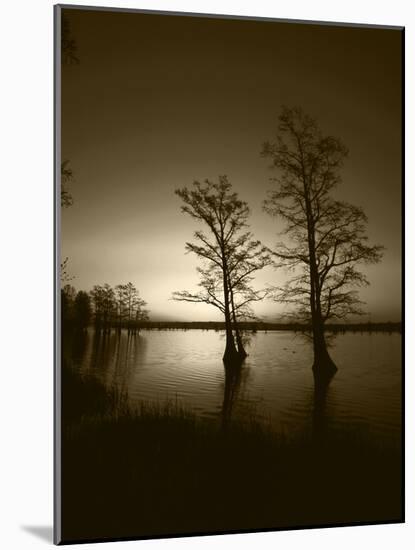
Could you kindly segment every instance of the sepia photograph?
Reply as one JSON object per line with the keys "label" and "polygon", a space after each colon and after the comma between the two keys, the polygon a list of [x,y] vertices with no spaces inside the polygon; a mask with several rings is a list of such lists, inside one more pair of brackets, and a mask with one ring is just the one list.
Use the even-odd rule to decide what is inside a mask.
{"label": "sepia photograph", "polygon": [[400,27],[55,5],[55,193],[56,199],[55,544],[392,523],[404,522],[403,213],[403,129],[404,29]]}

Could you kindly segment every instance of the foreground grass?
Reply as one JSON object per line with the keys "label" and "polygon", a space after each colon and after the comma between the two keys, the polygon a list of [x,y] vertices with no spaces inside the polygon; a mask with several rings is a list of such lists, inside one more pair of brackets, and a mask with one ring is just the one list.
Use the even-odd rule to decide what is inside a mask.
{"label": "foreground grass", "polygon": [[323,524],[356,523],[389,520],[399,521],[401,517],[401,466],[399,453],[371,447],[359,433],[332,440],[305,438],[294,441],[279,437],[253,419],[244,424],[232,423],[225,427],[201,420],[175,402],[162,405],[143,404],[135,411],[129,407],[125,396],[114,390],[108,391],[94,379],[83,378],[67,369],[63,379],[63,411],[64,425],[62,473],[63,511],[63,536],[68,542],[83,539],[152,536],[167,534],[221,532]]}

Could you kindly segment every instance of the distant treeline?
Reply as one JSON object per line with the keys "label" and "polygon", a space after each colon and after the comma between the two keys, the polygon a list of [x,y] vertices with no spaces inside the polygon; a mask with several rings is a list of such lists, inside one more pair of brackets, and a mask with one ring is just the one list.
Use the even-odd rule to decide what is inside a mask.
{"label": "distant treeline", "polygon": [[64,286],[61,292],[61,311],[62,325],[64,329],[72,329],[83,330],[92,325],[96,331],[107,333],[113,329],[119,331],[126,329],[133,334],[138,333],[144,322],[148,321],[148,312],[145,308],[146,302],[140,298],[139,293],[133,283],[129,282],[125,284],[120,284],[112,288],[109,284],[95,285],[89,293],[84,291],[76,292],[75,288],[68,284]]}
{"label": "distant treeline", "polygon": [[[186,330],[195,329],[220,331],[225,330],[225,322],[195,322],[145,321],[140,324],[141,328],[149,330]],[[385,323],[360,323],[328,324],[324,327],[327,332],[397,332],[401,333],[403,325],[399,322],[387,322]],[[248,331],[252,332],[261,331],[289,331],[304,332],[311,331],[311,326],[299,323],[278,323],[256,322],[239,322],[239,326],[242,331]]]}

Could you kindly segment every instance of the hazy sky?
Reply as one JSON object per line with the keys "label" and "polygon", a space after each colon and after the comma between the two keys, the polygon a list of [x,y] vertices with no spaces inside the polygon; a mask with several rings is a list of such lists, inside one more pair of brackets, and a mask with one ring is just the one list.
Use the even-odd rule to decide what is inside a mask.
{"label": "hazy sky", "polygon": [[[281,105],[299,105],[318,120],[323,132],[340,137],[350,150],[337,196],[363,207],[369,218],[370,240],[387,247],[382,263],[366,270],[372,285],[360,292],[374,321],[400,320],[401,285],[401,31],[391,30],[139,14],[96,11],[66,10],[81,63],[62,67],[62,159],[69,159],[76,179],[70,187],[75,204],[62,212],[62,256],[69,256],[69,269],[75,288],[89,290],[94,284],[134,282],[147,302],[153,319],[198,320],[218,320],[217,310],[207,305],[179,303],[170,300],[173,290],[196,289],[198,260],[185,252],[185,241],[191,239],[197,223],[180,212],[180,199],[174,195],[174,189],[226,173],[237,192],[252,207],[251,231],[269,247],[278,240],[280,225],[261,210],[261,204],[271,186],[269,178],[275,175],[260,156],[262,142],[274,137]],[[255,308],[258,315],[277,320],[285,309],[277,303],[266,302]],[[267,283],[282,284],[287,274],[267,269],[257,277],[257,287]]]}

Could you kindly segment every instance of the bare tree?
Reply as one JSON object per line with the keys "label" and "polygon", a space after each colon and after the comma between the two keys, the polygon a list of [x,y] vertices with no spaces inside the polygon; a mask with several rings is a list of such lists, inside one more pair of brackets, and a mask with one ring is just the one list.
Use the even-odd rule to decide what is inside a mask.
{"label": "bare tree", "polygon": [[252,232],[246,231],[247,221],[250,212],[247,203],[239,199],[237,193],[232,192],[232,187],[226,176],[220,176],[217,183],[207,180],[203,183],[195,181],[192,189],[185,188],[176,190],[176,194],[183,200],[182,211],[208,227],[208,234],[200,230],[194,232],[195,242],[186,242],[186,250],[195,254],[205,262],[203,268],[198,267],[200,291],[193,293],[187,291],[175,292],[173,296],[174,300],[209,304],[220,310],[225,319],[226,343],[223,359],[225,363],[241,362],[246,356],[237,321],[244,315],[248,315],[249,304],[264,298],[264,292],[254,290],[251,285],[253,274],[269,263],[269,255],[267,249],[258,241],[252,239]]}
{"label": "bare tree", "polygon": [[95,285],[90,293],[91,300],[93,305],[95,326],[98,331],[103,330],[104,333],[110,332],[116,312],[116,304],[114,291],[108,283],[101,285]]}
{"label": "bare tree", "polygon": [[140,328],[140,324],[149,318],[148,312],[145,308],[146,302],[139,297],[139,293],[134,284],[130,282],[126,284],[119,284],[114,289],[108,284],[94,286],[90,293],[94,313],[95,329],[98,331],[110,332],[112,328],[116,328],[119,334],[122,328],[126,328],[129,335],[138,333]]}
{"label": "bare tree", "polygon": [[147,305],[145,301],[139,297],[139,293],[134,284],[128,282],[124,287],[124,291],[126,311],[126,319],[128,331],[129,334],[136,334],[139,330],[140,321],[141,322],[148,319],[148,311],[144,308]]}
{"label": "bare tree", "polygon": [[297,313],[311,324],[314,350],[314,371],[326,375],[334,373],[337,369],[328,353],[323,327],[328,319],[341,318],[362,313],[356,287],[370,284],[364,274],[358,270],[357,265],[380,262],[383,247],[369,245],[366,233],[367,218],[362,209],[334,198],[331,192],[341,183],[340,170],[348,152],[340,140],[334,137],[322,135],[315,120],[298,108],[284,108],[279,118],[279,130],[276,141],[264,143],[262,155],[271,159],[279,174],[273,181],[277,184],[277,189],[271,192],[264,204],[265,211],[285,221],[284,234],[290,237],[290,241],[278,243],[274,252],[278,267],[285,267],[293,272],[293,276],[284,287],[278,289],[276,297],[280,302],[297,305]]}
{"label": "bare tree", "polygon": [[115,294],[115,298],[117,313],[117,329],[119,333],[123,327],[127,317],[127,295],[126,297],[127,292],[126,285],[122,284],[118,284],[114,290]]}

